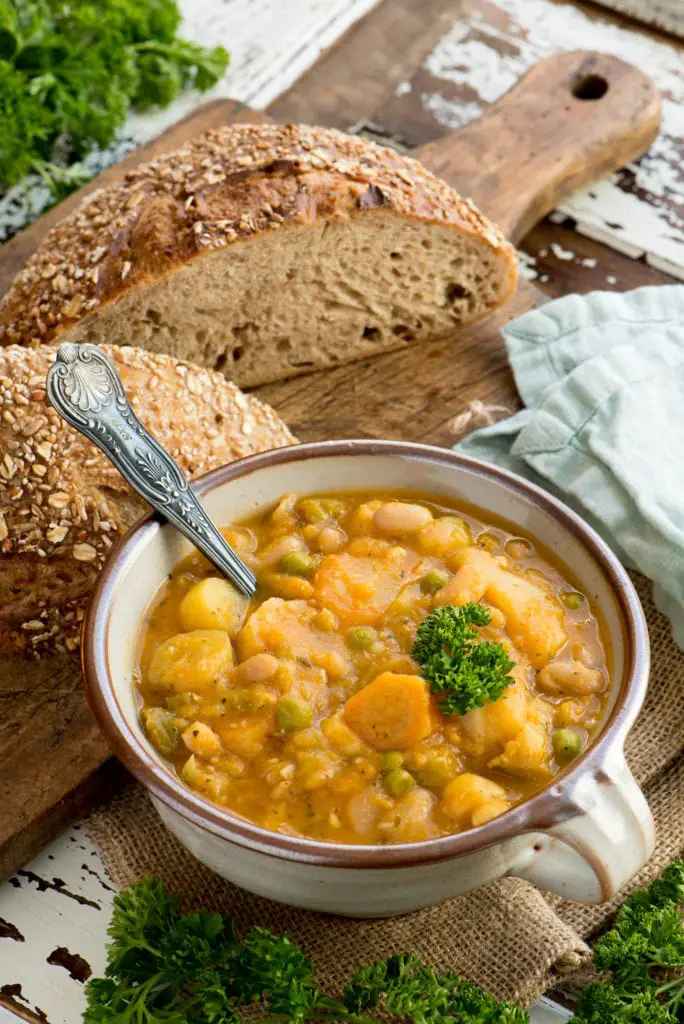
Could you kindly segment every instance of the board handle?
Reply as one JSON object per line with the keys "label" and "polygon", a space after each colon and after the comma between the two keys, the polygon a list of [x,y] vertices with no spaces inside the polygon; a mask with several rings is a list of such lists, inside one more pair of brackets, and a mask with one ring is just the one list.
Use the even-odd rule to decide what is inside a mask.
{"label": "board handle", "polygon": [[657,135],[660,118],[660,94],[651,80],[636,67],[616,57],[599,52],[575,51],[550,56],[533,66],[523,78],[477,120],[449,135],[419,148],[414,153],[428,168],[477,204],[515,244],[533,225],[575,192],[627,164],[645,151]]}

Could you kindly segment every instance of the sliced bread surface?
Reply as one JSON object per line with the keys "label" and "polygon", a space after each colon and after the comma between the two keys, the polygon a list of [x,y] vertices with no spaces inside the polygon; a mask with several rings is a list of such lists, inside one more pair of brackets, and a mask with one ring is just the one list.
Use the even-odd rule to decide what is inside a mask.
{"label": "sliced bread surface", "polygon": [[222,372],[243,386],[252,386],[438,337],[488,314],[513,292],[516,279],[515,252],[496,227],[471,204],[414,160],[365,140],[335,131],[299,125],[239,125],[211,131],[177,151],[127,173],[125,183],[91,194],[72,215],[54,228],[17,277],[0,308],[0,343],[30,345],[53,340],[133,345],[191,360]]}

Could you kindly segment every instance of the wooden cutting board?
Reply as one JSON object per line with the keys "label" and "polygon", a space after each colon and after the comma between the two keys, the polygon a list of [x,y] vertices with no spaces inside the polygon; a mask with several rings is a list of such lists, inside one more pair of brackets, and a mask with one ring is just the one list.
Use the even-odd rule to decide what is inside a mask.
{"label": "wooden cutting board", "polygon": [[[417,151],[415,155],[498,221],[514,242],[569,194],[625,164],[647,148],[658,131],[659,97],[652,83],[636,69],[608,55],[575,52],[542,61],[478,121]],[[448,445],[455,440],[449,422],[473,400],[514,409],[518,401],[499,333],[502,323],[543,302],[543,294],[522,280],[516,295],[499,315],[426,347],[404,349],[361,362],[257,389],[260,396],[272,404],[302,440],[357,436],[394,438]],[[42,678],[28,687],[22,683],[20,663],[0,662],[0,877],[7,877],[65,825],[120,783],[122,771],[106,760],[110,755],[85,706],[77,660],[67,655],[59,664],[46,663]],[[95,189],[120,180],[129,168],[178,146],[211,126],[266,119],[235,101],[217,100],[204,106],[94,180],[0,249],[0,296],[51,227]]]}

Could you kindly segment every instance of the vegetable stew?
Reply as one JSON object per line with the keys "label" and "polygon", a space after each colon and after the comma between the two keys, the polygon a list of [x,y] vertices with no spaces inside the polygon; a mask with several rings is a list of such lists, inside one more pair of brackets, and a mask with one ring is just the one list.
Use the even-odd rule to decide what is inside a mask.
{"label": "vegetable stew", "polygon": [[149,739],[189,786],[240,816],[269,829],[330,842],[376,844],[420,841],[480,826],[541,789],[588,745],[603,719],[609,697],[609,667],[600,627],[589,600],[532,540],[422,494],[354,492],[301,497],[286,495],[271,509],[222,532],[258,577],[258,595],[248,602],[197,553],[186,557],[162,588],[144,626],[140,663],[141,717]]}

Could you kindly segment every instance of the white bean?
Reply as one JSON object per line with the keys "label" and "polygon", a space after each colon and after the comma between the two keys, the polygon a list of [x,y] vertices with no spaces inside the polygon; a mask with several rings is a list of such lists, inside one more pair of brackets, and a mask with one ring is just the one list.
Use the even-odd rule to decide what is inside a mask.
{"label": "white bean", "polygon": [[600,692],[604,686],[604,679],[601,671],[589,667],[579,661],[572,661],[556,661],[547,665],[537,673],[537,682],[541,688],[550,693],[555,694],[571,693],[583,695]]}
{"label": "white bean", "polygon": [[379,531],[391,535],[399,535],[416,532],[432,521],[432,513],[424,506],[395,501],[382,504],[374,514],[374,524]]}
{"label": "white bean", "polygon": [[272,655],[267,653],[259,653],[248,658],[237,667],[237,673],[242,681],[246,683],[255,683],[262,682],[272,677],[277,671],[280,663],[278,659]]}
{"label": "white bean", "polygon": [[317,541],[317,545],[320,552],[324,554],[331,554],[339,551],[343,548],[347,538],[343,531],[330,526],[324,526],[318,534]]}
{"label": "white bean", "polygon": [[571,651],[573,659],[578,661],[591,668],[595,667],[595,657],[593,652],[585,644],[578,642],[573,645]]}

